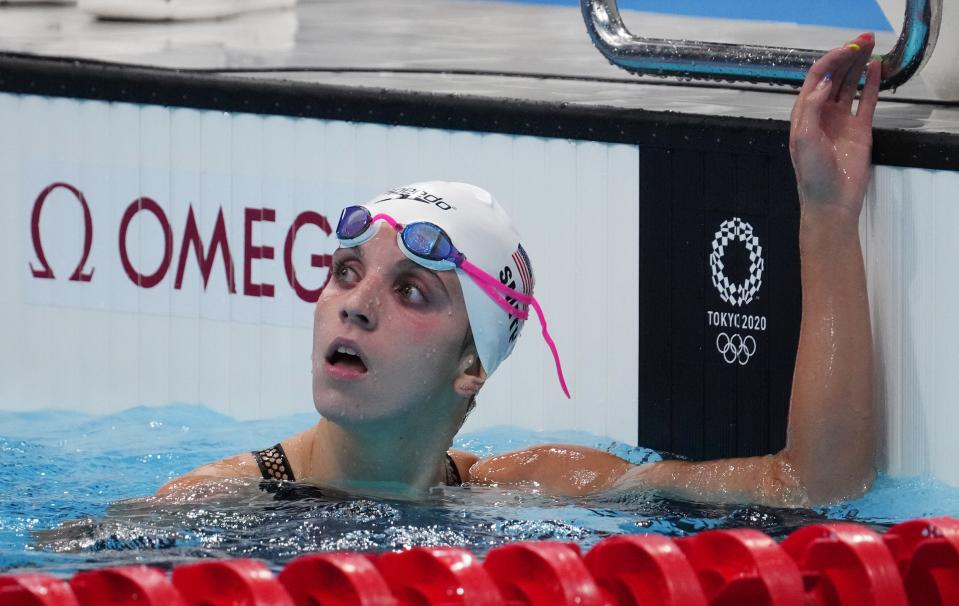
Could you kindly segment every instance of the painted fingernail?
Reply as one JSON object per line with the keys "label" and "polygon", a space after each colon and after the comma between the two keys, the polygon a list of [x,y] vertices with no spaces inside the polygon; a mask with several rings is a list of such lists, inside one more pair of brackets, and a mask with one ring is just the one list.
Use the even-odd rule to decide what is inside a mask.
{"label": "painted fingernail", "polygon": [[869,32],[865,33],[863,33],[859,35],[858,40],[861,40],[865,42],[870,42],[874,41],[874,34]]}
{"label": "painted fingernail", "polygon": [[817,90],[820,90],[830,85],[832,78],[832,72],[827,72],[823,78],[817,86]]}

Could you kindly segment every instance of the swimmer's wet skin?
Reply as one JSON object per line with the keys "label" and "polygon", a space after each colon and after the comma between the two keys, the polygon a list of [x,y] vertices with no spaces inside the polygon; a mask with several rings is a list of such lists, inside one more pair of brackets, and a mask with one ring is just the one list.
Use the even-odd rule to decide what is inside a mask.
{"label": "swimmer's wet skin", "polygon": [[[314,320],[314,404],[322,418],[317,425],[282,442],[294,478],[355,493],[387,484],[419,491],[450,481],[447,451],[487,378],[510,353],[532,303],[532,267],[506,214],[487,192],[468,185],[432,182],[395,189],[367,204],[367,222],[340,224],[331,280],[317,303]],[[666,461],[637,466],[602,451],[571,445],[544,445],[482,459],[462,451],[449,451],[455,470],[467,484],[529,485],[547,494],[576,495],[606,491],[653,491],[670,497],[696,501],[798,507],[829,503],[863,494],[873,481],[877,415],[872,392],[872,350],[864,267],[857,223],[870,175],[871,127],[879,88],[879,62],[869,61],[874,45],[873,36],[867,34],[828,53],[811,68],[792,112],[790,146],[801,202],[800,240],[803,316],[791,397],[786,449],[774,455],[704,462]],[[252,454],[241,454],[197,469],[159,489],[162,495],[217,478],[264,475]],[[404,225],[429,222],[436,228],[429,242],[404,239]],[[466,271],[452,250],[459,251],[480,273]],[[858,83],[865,70],[867,81],[854,111]],[[512,295],[487,281],[495,277]],[[376,222],[378,212],[391,219]],[[504,313],[504,302],[517,313]]]}

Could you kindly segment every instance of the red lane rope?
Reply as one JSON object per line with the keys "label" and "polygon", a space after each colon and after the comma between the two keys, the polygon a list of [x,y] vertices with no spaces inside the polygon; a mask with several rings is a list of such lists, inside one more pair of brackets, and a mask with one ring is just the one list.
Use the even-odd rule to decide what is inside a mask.
{"label": "red lane rope", "polygon": [[605,539],[583,556],[576,544],[544,541],[511,543],[489,551],[483,562],[463,547],[424,547],[379,555],[352,553],[312,553],[293,560],[276,576],[260,561],[243,559],[205,561],[176,567],[171,574],[148,566],[117,567],[77,573],[68,581],[41,574],[0,575],[0,606],[369,606],[631,606],[651,604],[666,606],[921,606],[959,605],[959,520],[947,517],[903,522],[881,535],[862,525],[847,523],[818,524],[798,529],[780,544],[759,531],[749,529],[715,530],[676,540],[658,535],[622,535]]}

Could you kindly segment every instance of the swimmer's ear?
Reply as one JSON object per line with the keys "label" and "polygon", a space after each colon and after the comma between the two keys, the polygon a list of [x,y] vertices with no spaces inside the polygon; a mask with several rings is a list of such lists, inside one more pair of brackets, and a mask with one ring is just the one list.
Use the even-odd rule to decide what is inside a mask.
{"label": "swimmer's ear", "polygon": [[485,383],[487,376],[477,355],[474,348],[468,348],[461,358],[458,372],[454,380],[454,388],[458,395],[465,397],[473,397],[478,393]]}

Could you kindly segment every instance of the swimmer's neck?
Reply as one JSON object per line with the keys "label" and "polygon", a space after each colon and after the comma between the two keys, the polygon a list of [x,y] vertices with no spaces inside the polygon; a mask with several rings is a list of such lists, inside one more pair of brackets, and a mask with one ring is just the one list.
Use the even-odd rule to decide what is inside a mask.
{"label": "swimmer's neck", "polygon": [[346,427],[326,419],[321,419],[313,429],[305,459],[306,469],[300,479],[321,485],[346,487],[371,483],[404,485],[415,490],[425,490],[444,481],[443,472],[446,453],[457,427],[452,426],[445,432],[433,420],[430,427],[416,427],[408,423],[394,422],[380,426]]}

